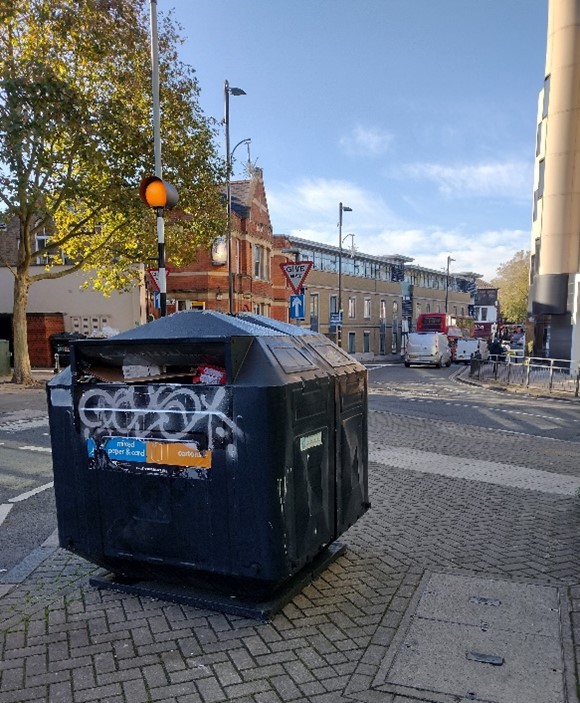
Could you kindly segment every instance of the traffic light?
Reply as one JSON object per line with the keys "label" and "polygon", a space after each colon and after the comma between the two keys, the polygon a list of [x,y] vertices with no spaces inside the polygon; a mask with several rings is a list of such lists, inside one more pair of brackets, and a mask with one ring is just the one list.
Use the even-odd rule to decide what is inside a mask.
{"label": "traffic light", "polygon": [[176,188],[170,183],[155,176],[147,176],[142,179],[139,188],[139,194],[142,201],[150,207],[154,209],[162,208],[167,209],[171,209],[177,204],[179,197]]}

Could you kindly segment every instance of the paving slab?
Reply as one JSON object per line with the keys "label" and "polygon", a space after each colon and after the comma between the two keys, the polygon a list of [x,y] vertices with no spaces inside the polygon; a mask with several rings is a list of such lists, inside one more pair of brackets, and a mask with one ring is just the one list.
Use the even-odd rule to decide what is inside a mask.
{"label": "paving slab", "polygon": [[409,613],[401,636],[395,639],[373,682],[373,687],[386,691],[405,691],[411,695],[448,695],[453,700],[468,700],[489,703],[565,703],[567,699],[565,669],[560,638],[559,590],[554,587],[444,574],[432,574],[424,587],[414,612]]}

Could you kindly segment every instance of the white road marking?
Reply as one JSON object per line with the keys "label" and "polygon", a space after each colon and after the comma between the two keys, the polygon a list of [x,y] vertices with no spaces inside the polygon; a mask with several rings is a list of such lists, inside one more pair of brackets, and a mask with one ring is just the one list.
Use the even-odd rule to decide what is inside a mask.
{"label": "white road marking", "polygon": [[3,504],[1,505],[0,506],[0,525],[2,524],[8,515],[13,506],[9,504]]}
{"label": "white road marking", "polygon": [[51,453],[51,449],[48,447],[42,447],[30,445],[26,445],[28,446],[22,446],[18,447],[18,449],[30,451],[34,451],[41,452]]}
{"label": "white road marking", "polygon": [[0,526],[7,517],[15,503],[21,502],[42,492],[53,487],[55,483],[51,482],[33,489],[8,500],[8,503],[0,504]]}
{"label": "white road marking", "polygon": [[369,459],[385,465],[419,472],[477,481],[513,488],[525,489],[566,496],[575,496],[580,488],[580,478],[541,470],[533,469],[518,465],[477,459],[451,456],[405,447],[383,445],[369,450]]}
{"label": "white road marking", "polygon": [[9,499],[8,503],[14,503],[21,502],[33,496],[46,490],[54,487],[54,482],[50,482],[29,491],[21,494],[13,498]]}

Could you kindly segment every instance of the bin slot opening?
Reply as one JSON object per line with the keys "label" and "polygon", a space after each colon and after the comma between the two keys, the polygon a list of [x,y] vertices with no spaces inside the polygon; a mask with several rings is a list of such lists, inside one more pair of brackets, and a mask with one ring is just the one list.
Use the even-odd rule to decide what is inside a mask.
{"label": "bin slot opening", "polygon": [[78,382],[95,380],[115,383],[168,382],[191,384],[201,383],[211,385],[224,385],[227,381],[225,344],[211,343],[175,343],[170,344],[154,342],[146,346],[104,344],[84,344],[76,346],[74,351],[75,363],[75,377]]}

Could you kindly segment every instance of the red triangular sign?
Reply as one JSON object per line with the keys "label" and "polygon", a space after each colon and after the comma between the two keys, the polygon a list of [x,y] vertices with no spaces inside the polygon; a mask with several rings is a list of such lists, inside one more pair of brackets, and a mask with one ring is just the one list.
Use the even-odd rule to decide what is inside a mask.
{"label": "red triangular sign", "polygon": [[288,262],[280,264],[281,268],[294,292],[298,295],[313,264],[313,261],[301,261],[299,262]]}
{"label": "red triangular sign", "polygon": [[[159,283],[159,268],[148,268],[147,271],[155,288],[158,292],[160,290]],[[166,278],[171,272],[170,267],[166,267]]]}

